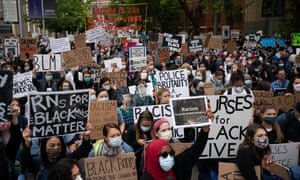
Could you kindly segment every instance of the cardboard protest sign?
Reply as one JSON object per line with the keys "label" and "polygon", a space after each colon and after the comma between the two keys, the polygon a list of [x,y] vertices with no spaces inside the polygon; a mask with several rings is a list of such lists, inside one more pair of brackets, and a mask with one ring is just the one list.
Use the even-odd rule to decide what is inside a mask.
{"label": "cardboard protest sign", "polygon": [[192,145],[192,143],[170,143],[170,144],[175,152],[175,155],[177,155],[184,151],[185,150],[191,147]]}
{"label": "cardboard protest sign", "polygon": [[223,43],[222,36],[212,35],[214,36],[211,36],[209,40],[207,48],[208,47],[210,49],[222,49],[223,47]]}
{"label": "cardboard protest sign", "polygon": [[181,128],[190,127],[199,127],[209,125],[211,124],[210,120],[208,119],[206,115],[207,105],[207,100],[205,96],[196,96],[198,97],[178,98],[172,98],[171,101],[171,106],[174,116],[174,118],[172,118],[173,122],[175,128],[178,128],[183,127]]}
{"label": "cardboard protest sign", "polygon": [[9,104],[11,103],[13,96],[12,91],[13,93],[13,76],[12,71],[8,71],[0,70],[0,95],[1,93],[0,100],[0,122],[10,121],[11,118],[8,116],[10,115]]}
{"label": "cardboard protest sign", "polygon": [[95,68],[91,69],[90,68],[91,78],[94,83],[100,83],[100,81],[102,74],[104,70],[105,69],[93,69]]}
{"label": "cardboard protest sign", "polygon": [[29,107],[29,126],[32,132],[32,137],[36,138],[40,138],[59,135],[57,136],[63,135],[81,132],[85,132],[86,124],[88,119],[89,103],[89,90],[77,90],[79,91],[59,92],[41,92],[31,93],[28,95]]}
{"label": "cardboard protest sign", "polygon": [[102,77],[106,77],[110,78],[112,84],[115,85],[116,85],[117,88],[123,87],[127,87],[127,73],[125,72],[114,72],[116,73],[108,72],[103,72],[101,76]]}
{"label": "cardboard protest sign", "polygon": [[298,164],[298,159],[299,151],[298,147],[299,143],[281,143],[279,144],[270,144],[271,150],[271,154],[270,156],[278,163],[284,166],[288,167],[293,166],[297,166]]}
{"label": "cardboard protest sign", "polygon": [[78,34],[80,35],[76,35],[74,36],[75,46],[77,48],[81,48],[86,47],[86,35],[84,34]]}
{"label": "cardboard protest sign", "polygon": [[284,111],[288,111],[288,110],[292,109],[293,105],[297,102],[300,101],[300,95],[296,94],[296,95],[281,96],[269,97],[265,97],[255,96],[255,107],[257,108],[261,107],[261,105],[267,104],[271,104],[275,106],[277,108],[275,109],[280,109]]}
{"label": "cardboard protest sign", "polygon": [[117,107],[117,101],[113,100],[114,101],[107,101],[99,102],[101,101],[90,102],[89,121],[93,126],[93,130],[90,135],[90,138],[93,139],[103,139],[103,133],[102,135],[103,130],[103,126],[108,123],[113,123],[118,124]]}
{"label": "cardboard protest sign", "polygon": [[170,56],[170,52],[169,47],[158,47],[156,51],[157,60],[160,64],[163,63],[167,62],[169,60]]}
{"label": "cardboard protest sign", "polygon": [[[223,162],[219,162],[218,179],[221,180],[229,180],[227,179],[234,180],[244,180],[246,179],[242,176],[240,171],[238,167],[235,163]],[[260,166],[255,166],[255,169],[256,175],[258,179],[259,180],[261,179],[261,170]]]}
{"label": "cardboard protest sign", "polygon": [[212,35],[211,34],[207,34],[204,42],[204,47],[208,47],[209,42]]}
{"label": "cardboard protest sign", "polygon": [[68,37],[65,37],[61,38],[51,38],[50,40],[50,44],[51,52],[54,53],[59,53],[69,51],[71,50],[71,47],[70,42]]}
{"label": "cardboard protest sign", "polygon": [[146,54],[147,54],[145,46],[136,46],[132,47],[129,47],[129,71],[132,72],[140,71],[143,68],[147,66]]}
{"label": "cardboard protest sign", "polygon": [[192,40],[189,40],[188,43],[188,50],[189,52],[193,52],[202,51],[203,49],[203,44],[201,39],[196,39]]}
{"label": "cardboard protest sign", "polygon": [[54,71],[61,71],[62,67],[62,63],[61,56],[60,54],[50,54],[52,55],[46,54],[34,54],[33,57],[33,64],[37,72]]}
{"label": "cardboard protest sign", "polygon": [[86,178],[86,180],[100,179],[113,180],[137,180],[137,173],[136,166],[135,157],[134,153],[120,153],[119,155],[115,156],[107,157],[109,156],[102,156],[91,158],[85,158],[84,161],[84,166]]}
{"label": "cardboard protest sign", "polygon": [[213,83],[211,82],[205,82],[204,85],[204,89],[205,95],[215,95],[215,92],[213,87]]}
{"label": "cardboard protest sign", "polygon": [[10,38],[11,39],[4,39],[4,44],[5,54],[9,53],[9,52],[13,54],[14,56],[18,56],[19,54],[19,50],[18,43],[19,45],[18,39],[14,39]]}
{"label": "cardboard protest sign", "polygon": [[233,51],[237,50],[236,42],[234,41],[228,41],[227,46],[227,51],[232,53]]}
{"label": "cardboard protest sign", "polygon": [[280,177],[285,180],[290,180],[291,178],[291,173],[289,168],[280,164],[276,162],[273,162],[275,163],[271,163],[269,166],[269,169],[271,173],[272,174],[276,175]]}
{"label": "cardboard protest sign", "polygon": [[[23,59],[21,60],[28,58],[32,59],[33,58],[33,54],[39,53],[38,52],[37,43],[37,39],[35,38],[20,38],[20,59]],[[26,57],[26,54],[30,55],[28,56],[30,57]]]}
{"label": "cardboard protest sign", "polygon": [[121,58],[117,57],[114,57],[116,58],[105,60],[104,59],[104,63],[106,71],[111,72],[112,72],[112,69],[116,67],[117,67],[121,68],[122,66],[122,62]]}
{"label": "cardboard protest sign", "polygon": [[28,73],[17,74],[13,76],[13,97],[16,98],[26,97],[29,92],[33,92],[37,91],[36,87],[33,85],[32,78],[32,72],[26,72]]}
{"label": "cardboard protest sign", "polygon": [[62,55],[63,60],[66,67],[69,68],[80,66],[88,65],[93,63],[93,59],[92,55],[91,50],[89,47],[86,47],[82,48],[76,48],[76,49],[71,51],[63,52]]}
{"label": "cardboard protest sign", "polygon": [[181,48],[180,54],[183,56],[189,56],[190,54],[188,50],[188,46],[187,43],[182,43]]}
{"label": "cardboard protest sign", "polygon": [[147,46],[147,50],[150,52],[154,51],[158,48],[159,44],[158,42],[154,42],[148,41]]}
{"label": "cardboard protest sign", "polygon": [[157,87],[158,89],[162,88],[166,88],[170,90],[172,99],[174,97],[185,97],[189,96],[189,87],[187,71],[184,69],[176,69],[178,70],[166,71],[160,71],[155,74],[156,79],[157,83]]}
{"label": "cardboard protest sign", "polygon": [[180,52],[180,50],[182,43],[182,37],[180,36],[172,36],[174,37],[169,38],[171,37],[165,37],[164,36],[162,45],[164,46],[168,46],[170,49],[170,51]]}
{"label": "cardboard protest sign", "polygon": [[243,96],[225,95],[227,96],[222,95],[218,96],[207,96],[210,103],[211,111],[214,115],[215,118],[211,125],[209,136],[209,139],[203,152],[200,158],[202,159],[209,158],[233,158],[236,156],[239,144],[243,141],[249,122],[249,121],[252,116],[252,107],[254,102],[254,98],[250,95]]}

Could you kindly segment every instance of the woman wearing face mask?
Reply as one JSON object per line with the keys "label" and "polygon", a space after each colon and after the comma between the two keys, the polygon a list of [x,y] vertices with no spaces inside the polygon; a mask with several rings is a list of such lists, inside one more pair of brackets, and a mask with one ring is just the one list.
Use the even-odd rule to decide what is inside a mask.
{"label": "woman wearing face mask", "polygon": [[61,83],[61,84],[59,88],[59,90],[64,91],[69,91],[73,90],[73,87],[71,83],[69,82],[71,81],[65,80]]}
{"label": "woman wearing face mask", "polygon": [[49,172],[48,180],[83,180],[83,178],[81,176],[79,165],[77,161],[73,159],[68,158],[64,158],[64,159],[59,160],[54,166],[50,173]]}
{"label": "woman wearing face mask", "polygon": [[273,162],[274,161],[269,158],[266,157],[271,154],[271,150],[269,144],[269,139],[266,131],[263,127],[259,125],[254,123],[254,124],[248,126],[248,127],[244,141],[241,143],[238,150],[236,159],[236,163],[243,177],[248,180],[257,180],[258,178],[256,175],[255,170],[255,166],[261,166],[266,169],[268,164]]}
{"label": "woman wearing face mask", "polygon": [[295,77],[290,81],[286,91],[285,95],[295,95],[299,93],[300,95],[300,77],[299,75]]}
{"label": "woman wearing face mask", "polygon": [[172,137],[172,132],[170,124],[168,120],[164,118],[162,118],[156,121],[155,122],[153,126],[153,130],[155,137],[155,139],[162,139],[168,142],[172,143],[179,142],[177,139],[173,138]]}
{"label": "woman wearing face mask", "polygon": [[151,142],[146,148],[145,161],[145,167],[143,175],[140,179],[143,180],[162,180],[171,179],[182,180],[191,179],[192,169],[194,165],[195,165],[205,146],[208,138],[209,126],[201,127],[201,131],[198,136],[196,141],[191,147],[176,155],[170,143],[165,140],[161,139],[156,139]]}
{"label": "woman wearing face mask", "polygon": [[121,153],[125,153],[132,152],[133,150],[131,146],[124,142],[123,141],[121,134],[121,130],[120,130],[119,126],[113,123],[108,123],[104,125],[103,130],[103,135],[104,139],[101,139],[97,141],[93,145],[93,149],[89,152],[89,157],[106,156],[115,156]]}
{"label": "woman wearing face mask", "polygon": [[210,80],[212,81],[214,90],[216,95],[223,94],[223,92],[224,92],[227,85],[225,81],[225,74],[224,70],[220,69],[217,69],[212,79]]}
{"label": "woman wearing face mask", "polygon": [[35,71],[35,69],[33,69],[32,73],[32,77],[33,83],[38,90],[39,91],[55,91],[59,90],[59,86],[65,79],[65,74],[63,68],[60,73],[60,77],[58,78],[54,78],[54,72],[48,71],[44,73],[44,79],[39,80],[37,79],[37,75]]}
{"label": "woman wearing face mask", "polygon": [[117,100],[117,92],[113,87],[111,83],[111,82],[110,78],[106,77],[102,77],[100,81],[99,88],[103,88],[106,89],[109,95],[109,99],[112,100]]}

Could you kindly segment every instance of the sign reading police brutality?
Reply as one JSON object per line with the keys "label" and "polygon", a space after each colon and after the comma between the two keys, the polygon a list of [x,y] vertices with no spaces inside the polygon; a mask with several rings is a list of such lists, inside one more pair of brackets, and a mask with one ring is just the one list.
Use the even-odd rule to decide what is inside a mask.
{"label": "sign reading police brutality", "polygon": [[18,74],[14,75],[13,78],[13,97],[16,98],[26,97],[29,92],[33,92],[37,91],[35,86],[33,85],[32,78],[32,72],[25,72],[27,73]]}
{"label": "sign reading police brutality", "polygon": [[197,39],[193,40],[189,40],[188,43],[188,50],[189,52],[193,52],[202,51],[203,49],[203,44],[201,39]]}
{"label": "sign reading police brutality", "polygon": [[[31,59],[33,58],[33,54],[36,54],[38,52],[37,45],[37,39],[35,38],[20,38],[20,58],[23,59],[29,58]],[[30,55],[28,56],[30,57],[26,57],[26,54]]]}
{"label": "sign reading police brutality", "polygon": [[134,153],[120,153],[119,155],[115,156],[107,157],[109,156],[103,156],[91,158],[86,158],[82,161],[84,161],[84,166],[86,178],[86,180],[137,180],[137,171],[136,166],[135,157]]}
{"label": "sign reading police brutality", "polygon": [[54,71],[60,71],[62,66],[61,54],[50,54],[52,55],[46,54],[36,54],[34,55],[33,56],[33,63],[35,68],[37,72]]}
{"label": "sign reading police brutality", "polygon": [[31,93],[28,95],[29,105],[29,126],[32,132],[32,136],[36,138],[49,137],[49,136],[62,135],[74,133],[81,132],[85,131],[85,129],[88,117],[89,103],[89,90],[79,90],[81,91],[59,92],[41,92]]}
{"label": "sign reading police brutality", "polygon": [[117,107],[117,101],[100,101],[102,102],[97,101],[95,102],[90,102],[89,121],[93,126],[93,130],[90,135],[90,138],[93,139],[103,139],[103,133],[102,135],[103,130],[103,126],[108,123],[113,123],[118,124]]}
{"label": "sign reading police brutality", "polygon": [[207,106],[207,100],[205,96],[197,96],[199,97],[178,98],[172,98],[171,101],[171,105],[174,116],[172,119],[175,128],[179,128],[182,127],[182,128],[189,127],[199,127],[209,125],[211,124],[211,121],[207,118],[206,114]]}
{"label": "sign reading police brutality", "polygon": [[8,71],[0,70],[0,95],[1,93],[0,100],[0,122],[3,122],[8,121],[12,118],[9,118],[9,114],[10,112],[8,108],[10,103],[11,103],[12,99],[13,80],[13,75],[11,71]]}
{"label": "sign reading police brutality", "polygon": [[213,113],[215,118],[211,125],[209,136],[209,139],[203,152],[200,158],[232,158],[236,156],[239,144],[243,141],[250,119],[252,115],[252,108],[254,99],[251,95],[241,96],[228,95],[226,96],[220,95],[222,96],[207,96],[209,100],[212,113]]}
{"label": "sign reading police brutality", "polygon": [[171,49],[169,50],[172,51],[180,52],[180,50],[182,42],[182,37],[180,36],[173,36],[172,38],[168,37],[164,37],[163,40],[163,44],[161,45],[166,46],[167,46]]}
{"label": "sign reading police brutality", "polygon": [[157,56],[157,60],[160,64],[163,63],[167,62],[169,60],[170,56],[170,51],[169,47],[158,47],[157,50],[156,54]]}
{"label": "sign reading police brutality", "polygon": [[189,96],[189,87],[187,71],[184,69],[177,69],[179,70],[166,71],[162,71],[158,72],[155,74],[157,83],[157,87],[158,89],[162,88],[166,88],[170,90],[172,99],[173,98],[176,97],[185,97]]}
{"label": "sign reading police brutality", "polygon": [[144,46],[132,46],[134,47],[129,47],[129,71],[131,72],[135,72],[140,71],[144,66],[145,68],[147,64],[146,61],[146,47]]}
{"label": "sign reading police brutality", "polygon": [[92,55],[91,50],[89,47],[86,47],[82,48],[76,48],[76,49],[71,51],[63,52],[62,55],[63,60],[66,67],[69,68],[80,66],[88,65],[93,63],[93,59]]}
{"label": "sign reading police brutality", "polygon": [[295,143],[286,143],[274,144],[270,144],[271,150],[271,157],[278,163],[284,166],[289,167],[293,165],[296,166],[298,165],[298,159],[299,151],[298,147],[299,143],[297,142]]}

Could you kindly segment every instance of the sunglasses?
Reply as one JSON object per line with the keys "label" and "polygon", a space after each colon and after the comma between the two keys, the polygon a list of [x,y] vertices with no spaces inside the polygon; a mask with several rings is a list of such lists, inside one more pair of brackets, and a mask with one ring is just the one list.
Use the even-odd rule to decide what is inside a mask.
{"label": "sunglasses", "polygon": [[162,152],[160,155],[161,157],[166,158],[169,156],[167,155],[174,156],[175,154],[175,152],[173,151],[169,152]]}

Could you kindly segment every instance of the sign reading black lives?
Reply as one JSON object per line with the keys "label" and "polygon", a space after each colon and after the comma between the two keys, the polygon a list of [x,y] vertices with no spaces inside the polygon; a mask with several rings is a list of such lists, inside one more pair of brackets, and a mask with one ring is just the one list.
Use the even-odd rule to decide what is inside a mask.
{"label": "sign reading black lives", "polygon": [[9,112],[10,114],[9,108],[9,104],[10,104],[12,99],[13,79],[13,75],[11,71],[8,71],[0,70],[0,109],[0,122],[10,121],[9,120]]}
{"label": "sign reading black lives", "polygon": [[198,127],[205,126],[211,124],[211,121],[207,118],[206,114],[207,106],[207,98],[204,96],[196,96],[198,97],[178,98],[172,98],[171,101],[171,105],[174,116],[173,121],[175,122],[173,123],[176,128],[187,127]]}
{"label": "sign reading black lives", "polygon": [[172,38],[168,37],[164,37],[163,40],[163,44],[161,45],[166,46],[167,46],[171,49],[169,50],[172,51],[180,52],[180,50],[182,43],[182,37],[180,36],[173,36]]}
{"label": "sign reading black lives", "polygon": [[74,133],[81,132],[85,131],[86,124],[88,119],[89,103],[89,90],[79,90],[81,91],[59,92],[37,92],[33,94],[28,94],[29,106],[29,120],[30,128],[32,132],[32,136],[35,138],[47,137],[57,135],[62,135]]}
{"label": "sign reading black lives", "polygon": [[198,39],[194,40],[189,40],[188,43],[188,50],[189,52],[193,52],[202,51],[203,49],[203,44],[201,39]]}

